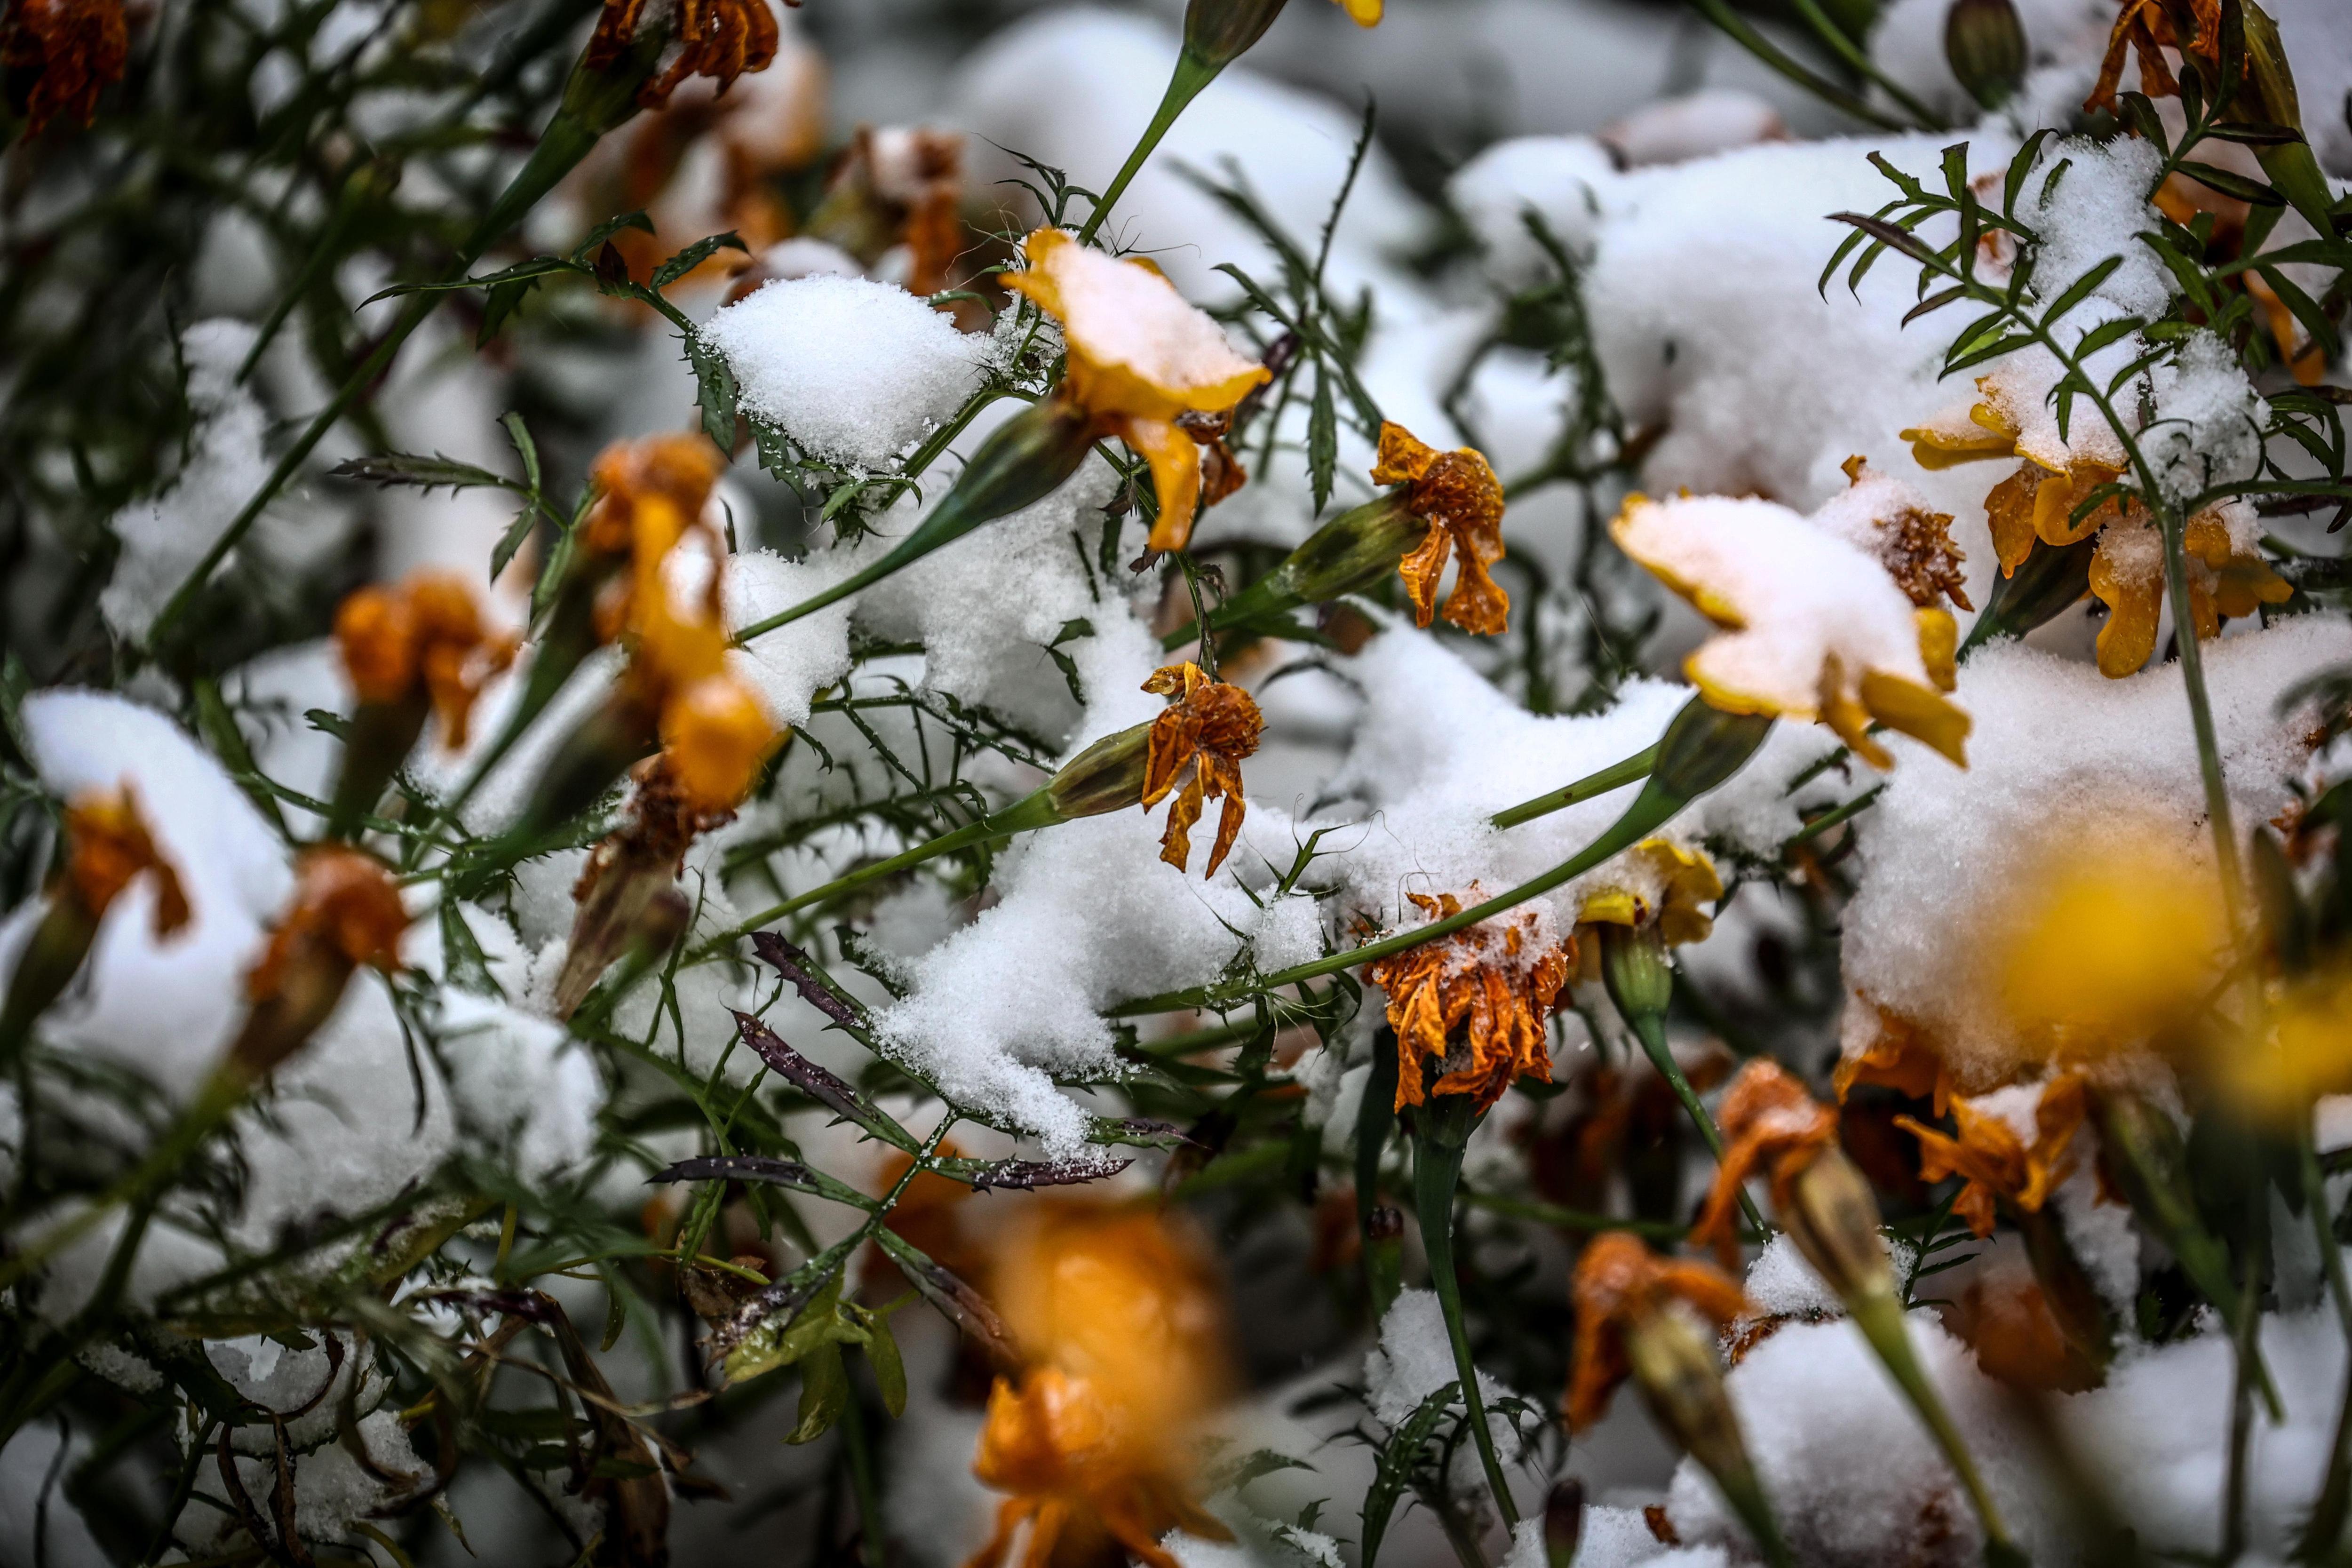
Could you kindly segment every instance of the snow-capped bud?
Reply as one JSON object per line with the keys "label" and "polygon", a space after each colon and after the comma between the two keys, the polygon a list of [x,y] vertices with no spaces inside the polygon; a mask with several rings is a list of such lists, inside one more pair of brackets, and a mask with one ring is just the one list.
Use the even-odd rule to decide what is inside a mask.
{"label": "snow-capped bud", "polygon": [[2024,32],[2011,0],[1954,0],[1946,16],[1944,37],[1946,57],[1954,75],[1976,100],[1986,109],[1997,108],[2013,93],[2024,76],[2027,61]]}
{"label": "snow-capped bud", "polygon": [[1691,1310],[1676,1302],[1634,1317],[1622,1330],[1622,1345],[1633,1378],[1655,1420],[1685,1451],[1708,1471],[1769,1561],[1785,1563],[1787,1554],[1748,1451],[1711,1342]]}
{"label": "snow-capped bud", "polygon": [[353,971],[363,963],[389,973],[399,968],[399,940],[409,921],[397,884],[387,868],[364,853],[336,845],[307,848],[297,862],[295,900],[246,983],[251,1010],[224,1064],[230,1074],[247,1082],[261,1079],[300,1047],[334,1010]]}
{"label": "snow-capped bud", "polygon": [[1832,1144],[1822,1149],[1788,1184],[1787,1199],[1777,1203],[1777,1217],[1813,1270],[1847,1303],[1876,1296],[1893,1297],[1894,1279],[1889,1255],[1880,1228],[1877,1202],[1866,1178],[1838,1146]]}

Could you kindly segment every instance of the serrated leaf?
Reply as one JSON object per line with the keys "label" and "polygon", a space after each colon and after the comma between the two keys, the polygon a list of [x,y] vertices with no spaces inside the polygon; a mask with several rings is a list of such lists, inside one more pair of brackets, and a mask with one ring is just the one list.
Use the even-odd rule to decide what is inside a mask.
{"label": "serrated leaf", "polygon": [[708,1155],[680,1160],[647,1178],[648,1184],[705,1180],[731,1180],[772,1184],[813,1194],[822,1192],[816,1174],[800,1162],[759,1155]]}
{"label": "serrated leaf", "polygon": [[732,230],[701,239],[673,255],[659,265],[652,275],[649,285],[657,291],[689,273],[720,249],[727,248],[748,253],[748,247]]}
{"label": "serrated leaf", "polygon": [[341,742],[348,743],[352,733],[352,725],[346,717],[333,710],[321,708],[313,708],[305,710],[304,718],[312,729],[329,735]]}
{"label": "serrated leaf", "polygon": [[1937,266],[1937,258],[1932,249],[1900,225],[1870,216],[1848,212],[1838,212],[1828,215],[1831,221],[1846,223],[1861,230],[1884,246],[1900,252],[1918,263],[1928,266]]}
{"label": "serrated leaf", "polygon": [[508,477],[438,453],[430,456],[394,453],[346,460],[329,470],[331,477],[352,479],[385,487],[403,484],[425,489],[493,488],[519,491],[522,489]]}
{"label": "serrated leaf", "polygon": [[2017,199],[2045,142],[2054,132],[2048,127],[2035,132],[2021,147],[2011,162],[2004,178],[2002,211],[2005,216],[2014,217]]}
{"label": "serrated leaf", "polygon": [[698,382],[698,401],[705,434],[723,451],[733,450],[739,392],[737,381],[722,355],[708,346],[698,331],[689,331],[684,339],[686,355]]}
{"label": "serrated leaf", "polygon": [[485,952],[463,915],[462,906],[456,899],[445,899],[440,907],[438,919],[446,981],[457,989],[503,1000],[506,994],[490,973]]}
{"label": "serrated leaf", "polygon": [[1313,390],[1307,429],[1307,456],[1314,511],[1319,515],[1334,489],[1338,449],[1336,408],[1328,374],[1319,355],[1316,362]]}
{"label": "serrated leaf", "polygon": [[520,308],[528,295],[539,286],[541,274],[530,277],[501,281],[491,285],[483,304],[481,320],[477,335],[477,348],[486,346],[495,338]]}
{"label": "serrated leaf", "polygon": [[1410,1416],[1395,1428],[1381,1454],[1373,1482],[1366,1493],[1362,1511],[1360,1568],[1374,1568],[1378,1552],[1397,1502],[1401,1499],[1421,1451],[1459,1393],[1459,1382],[1452,1382],[1428,1395]]}
{"label": "serrated leaf", "polygon": [[734,1013],[741,1039],[772,1071],[842,1118],[875,1137],[910,1152],[919,1150],[919,1141],[840,1078],[797,1052],[758,1017],[739,1011]]}
{"label": "serrated leaf", "polygon": [[2140,330],[2145,324],[2140,317],[2127,316],[2103,323],[2084,335],[2076,343],[2074,353],[2078,360],[2084,359]]}
{"label": "serrated leaf", "polygon": [[635,229],[651,236],[657,234],[656,226],[643,210],[637,210],[615,216],[596,226],[572,254],[573,263],[583,264],[623,229]]}
{"label": "serrated leaf", "polygon": [[964,1332],[971,1334],[996,1361],[1008,1365],[1018,1360],[1016,1349],[1002,1320],[986,1298],[950,1269],[933,1260],[896,1232],[884,1227],[874,1237],[925,1300]]}

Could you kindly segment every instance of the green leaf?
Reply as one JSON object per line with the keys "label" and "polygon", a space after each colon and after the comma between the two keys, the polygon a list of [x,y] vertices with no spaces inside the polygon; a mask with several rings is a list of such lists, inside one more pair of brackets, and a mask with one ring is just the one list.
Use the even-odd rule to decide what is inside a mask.
{"label": "green leaf", "polygon": [[535,497],[542,488],[542,475],[538,450],[520,411],[510,411],[502,416],[500,423],[506,430],[522,465],[527,487]]}
{"label": "green leaf", "polygon": [[828,1342],[801,1360],[803,1384],[798,1410],[798,1426],[783,1441],[797,1446],[813,1440],[829,1430],[846,1405],[850,1391],[839,1345]]}
{"label": "green leaf", "polygon": [[360,308],[387,299],[419,293],[458,291],[474,289],[494,289],[501,285],[536,279],[555,273],[585,270],[580,265],[557,258],[541,256],[493,273],[451,280],[393,285],[363,300]]}
{"label": "green leaf", "polygon": [[1334,489],[1338,447],[1336,409],[1327,372],[1321,356],[1317,357],[1307,433],[1307,454],[1314,511],[1319,515]]}
{"label": "green leaf", "polygon": [[2146,323],[2137,316],[2129,316],[2105,322],[2085,334],[2077,342],[2074,353],[2077,360],[2085,359],[2141,329]]}
{"label": "green leaf", "polygon": [[2183,161],[2177,165],[2178,172],[2221,193],[2259,206],[2277,207],[2285,205],[2285,198],[2267,184],[2197,161]]}
{"label": "green leaf", "polygon": [[1411,1472],[1421,1452],[1459,1392],[1459,1382],[1452,1382],[1429,1395],[1396,1429],[1381,1452],[1374,1480],[1366,1494],[1362,1512],[1360,1568],[1374,1568],[1379,1549],[1394,1510],[1408,1483]]}
{"label": "green leaf", "polygon": [[748,247],[733,230],[703,238],[675,254],[660,264],[652,275],[649,286],[659,291],[693,270],[723,247],[748,253]]}
{"label": "green leaf", "polygon": [[624,229],[635,229],[650,236],[657,234],[656,226],[644,211],[638,210],[619,215],[608,219],[593,229],[572,254],[571,259],[577,269],[585,269],[588,263],[610,239]]}
{"label": "green leaf", "polygon": [[2042,147],[2054,132],[2049,127],[2035,132],[2021,147],[2010,163],[2004,180],[2002,212],[2005,216],[2013,217],[2017,199],[2039,156]]}
{"label": "green leaf", "polygon": [[444,487],[455,489],[495,488],[520,493],[529,493],[514,480],[478,466],[438,454],[429,456],[396,453],[349,459],[330,470],[330,476],[384,486],[405,485],[428,490]]}
{"label": "green leaf", "polygon": [[871,1336],[864,1349],[885,1407],[893,1419],[903,1417],[908,1394],[907,1378],[900,1352],[886,1319],[868,1314],[867,1324]]}
{"label": "green leaf", "polygon": [[2208,127],[2204,134],[2213,138],[2251,145],[2273,145],[2303,142],[2305,139],[2302,132],[2294,127],[2266,122],[2242,121],[2217,123]]}
{"label": "green leaf", "polygon": [[1314,1470],[1315,1467],[1307,1462],[1269,1448],[1261,1447],[1211,1467],[1202,1479],[1203,1492],[1210,1494],[1230,1489],[1237,1491],[1264,1476],[1286,1469]]}
{"label": "green leaf", "polygon": [[486,955],[469,925],[463,917],[462,905],[455,898],[445,898],[439,909],[438,921],[443,945],[445,970],[449,984],[460,990],[504,1000],[505,993],[489,972]]}
{"label": "green leaf", "polygon": [[2084,301],[2120,267],[2124,258],[2119,255],[2110,255],[2085,272],[2068,287],[2048,309],[2044,317],[2045,325],[2056,322]]}
{"label": "green leaf", "polygon": [[311,728],[346,743],[350,741],[352,731],[351,721],[340,713],[322,708],[307,709],[304,717]]}
{"label": "green leaf", "polygon": [[538,519],[538,513],[532,506],[525,505],[519,512],[494,547],[489,563],[489,579],[495,583],[502,574],[530,534]]}
{"label": "green leaf", "polygon": [[686,357],[692,368],[698,382],[698,401],[706,435],[724,452],[733,449],[739,391],[737,382],[723,357],[707,345],[698,332],[690,331],[684,338]]}
{"label": "green leaf", "polygon": [[539,286],[540,277],[535,276],[496,282],[490,287],[483,305],[481,322],[477,333],[477,348],[485,346],[494,339],[519,309],[528,295]]}
{"label": "green leaf", "polygon": [[2341,345],[2336,329],[2326,311],[2304,290],[2275,267],[2264,266],[2256,269],[2313,340],[2321,345],[2326,357],[2331,361],[2340,356]]}
{"label": "green leaf", "polygon": [[627,1319],[626,1293],[614,1270],[608,1267],[599,1269],[604,1278],[607,1297],[607,1313],[599,1346],[599,1352],[611,1352],[625,1330]]}

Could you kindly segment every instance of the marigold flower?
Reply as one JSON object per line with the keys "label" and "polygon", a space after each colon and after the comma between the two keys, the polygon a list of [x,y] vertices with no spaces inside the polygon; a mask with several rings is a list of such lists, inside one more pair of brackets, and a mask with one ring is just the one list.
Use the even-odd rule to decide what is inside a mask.
{"label": "marigold flower", "polygon": [[[585,527],[588,548],[627,563],[627,570],[600,610],[598,622],[607,636],[625,632],[631,644],[630,682],[638,700],[657,716],[658,734],[683,796],[696,811],[725,811],[739,804],[782,734],[728,663],[730,637],[719,602],[725,552],[702,514],[720,465],[719,454],[697,434],[617,444],[599,458],[593,473],[601,494]],[[672,556],[692,535],[711,563],[702,591],[683,602],[668,580]]]}
{"label": "marigold flower", "polygon": [[859,127],[809,226],[810,234],[835,243],[869,265],[895,245],[904,244],[908,250],[908,290],[925,297],[949,287],[950,263],[967,247],[961,217],[964,137],[958,132],[924,127]]}
{"label": "marigold flower", "polygon": [[642,767],[626,820],[592,850],[572,890],[577,913],[552,995],[552,1008],[558,1017],[568,1017],[607,968],[633,945],[668,944],[691,913],[676,885],[686,852],[697,837],[731,819],[732,811],[704,808],[678,775],[678,756],[669,752]]}
{"label": "marigold flower", "polygon": [[1712,931],[1712,916],[1702,907],[1722,898],[1723,885],[1712,860],[1702,851],[1654,837],[1635,844],[1600,875],[1608,884],[1585,893],[1577,917],[1580,928],[1603,923],[1629,927],[1655,922],[1668,946],[1705,940]]}
{"label": "marigold flower", "polygon": [[1265,723],[1255,702],[1240,688],[1213,679],[1191,662],[1161,668],[1147,679],[1142,689],[1176,700],[1150,725],[1141,805],[1148,812],[1173,791],[1181,776],[1185,785],[1170,809],[1160,858],[1182,871],[1189,867],[1190,832],[1209,799],[1225,799],[1204,876],[1213,876],[1235,842],[1246,811],[1239,763],[1256,751]]}
{"label": "marigold flower", "polygon": [[1769,501],[1711,497],[1658,502],[1632,495],[1611,528],[1618,545],[1724,629],[1686,658],[1684,671],[1711,706],[1734,714],[1775,714],[1823,722],[1872,766],[1891,768],[1894,758],[1867,731],[1873,721],[1914,736],[1961,766],[1971,721],[1941,694],[1953,687],[1956,627],[1948,610],[1914,607],[1877,563],[1836,535]]}
{"label": "marigold flower", "polygon": [[1718,1107],[1718,1124],[1726,1143],[1718,1171],[1691,1236],[1694,1240],[1713,1245],[1727,1268],[1737,1259],[1738,1248],[1733,1225],[1739,1192],[1749,1175],[1760,1167],[1768,1167],[1775,1207],[1788,1208],[1795,1179],[1825,1151],[1836,1148],[1837,1121],[1834,1111],[1814,1100],[1797,1079],[1768,1058],[1752,1059],[1734,1079]]}
{"label": "marigold flower", "polygon": [[1916,608],[1932,608],[1947,598],[1960,609],[1971,610],[1961,566],[1967,557],[1950,539],[1951,515],[1932,510],[1914,488],[1871,469],[1863,455],[1853,455],[1843,466],[1851,488],[1816,511],[1813,521],[1876,558]]}
{"label": "marigold flower", "polygon": [[[767,0],[677,0],[671,18],[670,44],[678,51],[670,64],[638,90],[638,103],[646,109],[662,109],[677,86],[691,76],[715,79],[721,93],[740,75],[762,70],[775,58],[781,34]],[[585,62],[591,69],[602,69],[618,60],[631,47],[646,0],[606,0],[586,52]]]}
{"label": "marigold flower", "polygon": [[1202,462],[1199,445],[1178,421],[1185,413],[1215,414],[1230,411],[1250,390],[1271,378],[1266,367],[1236,354],[1215,322],[1184,300],[1154,267],[1088,248],[1065,231],[1040,227],[1023,241],[1026,269],[1005,275],[1003,282],[1062,322],[1068,363],[1060,395],[1076,401],[1101,434],[1116,436],[1147,458],[1160,510],[1148,539],[1151,550],[1179,550],[1188,542],[1200,499]]}
{"label": "marigold flower", "polygon": [[1623,1342],[1629,1328],[1680,1301],[1723,1327],[1750,1310],[1740,1286],[1728,1276],[1704,1261],[1659,1258],[1631,1233],[1616,1231],[1601,1233],[1586,1245],[1572,1282],[1578,1330],[1573,1363],[1564,1409],[1571,1432],[1585,1432],[1606,1414],[1615,1390],[1633,1373]]}
{"label": "marigold flower", "polygon": [[[1473,1096],[1474,1115],[1492,1106],[1519,1076],[1550,1081],[1546,1021],[1574,963],[1575,942],[1546,942],[1538,912],[1525,908],[1372,963],[1367,973],[1388,994],[1386,1018],[1396,1036],[1399,1070],[1395,1109],[1420,1104],[1430,1095]],[[1465,904],[1450,892],[1433,899],[1417,893],[1408,898],[1433,921],[1458,914]],[[1438,1058],[1441,1076],[1424,1088],[1424,1058]],[[1467,893],[1474,900],[1482,895],[1475,883]]]}
{"label": "marigold flower", "polygon": [[2187,0],[2194,23],[2190,37],[2182,39],[2164,0],[2125,0],[2112,29],[2096,81],[2084,106],[2085,111],[2114,110],[2126,49],[2137,56],[2142,91],[2151,98],[2178,96],[2179,89],[2162,52],[2168,47],[2197,62],[2209,86],[2218,79],[2221,0]]}
{"label": "marigold flower", "polygon": [[154,877],[153,935],[159,940],[186,926],[191,917],[190,907],[174,868],[156,848],[128,783],[116,791],[85,793],[68,805],[63,817],[68,850],[63,877],[89,920],[94,923],[132,880],[144,874]]}
{"label": "marigold flower", "polygon": [[1150,1441],[1139,1442],[1100,1398],[1092,1380],[1046,1366],[1028,1373],[1017,1384],[1000,1377],[992,1390],[973,1469],[983,1485],[1014,1494],[1000,1506],[993,1534],[964,1568],[997,1568],[1007,1563],[1013,1538],[1024,1522],[1031,1526],[1020,1568],[1051,1568],[1060,1549],[1066,1561],[1090,1561],[1113,1545],[1154,1568],[1177,1568],[1175,1560],[1159,1542],[1172,1529],[1215,1540],[1230,1540],[1230,1531],[1192,1501],[1181,1480],[1164,1469],[1169,1449]]}
{"label": "marigold flower", "polygon": [[1432,624],[1439,583],[1450,557],[1458,550],[1461,566],[1443,612],[1444,619],[1475,635],[1500,636],[1507,628],[1509,600],[1487,570],[1506,553],[1500,525],[1505,508],[1504,489],[1485,457],[1471,447],[1439,453],[1394,423],[1381,424],[1376,461],[1370,475],[1375,485],[1407,485],[1407,509],[1431,524],[1421,543],[1398,564],[1420,627]]}
{"label": "marigold flower", "polygon": [[323,844],[305,849],[297,861],[294,900],[277,926],[260,960],[247,974],[246,987],[251,1008],[243,1029],[228,1053],[232,1068],[251,1079],[265,1074],[301,1045],[332,1013],[352,972],[362,963],[391,973],[400,968],[399,943],[409,919],[396,882],[383,864],[357,849]]}
{"label": "marigold flower", "polygon": [[451,572],[422,571],[395,586],[368,585],[349,595],[338,610],[333,629],[338,649],[362,703],[399,706],[425,697],[442,723],[444,744],[454,751],[466,745],[471,710],[486,683],[512,662],[518,643],[513,635],[488,632],[473,593],[462,577]]}
{"label": "marigold flower", "polygon": [[1833,1071],[1832,1089],[1842,1104],[1855,1086],[1866,1084],[1885,1087],[1908,1098],[1931,1100],[1935,1115],[1945,1115],[1954,1089],[1950,1068],[1927,1030],[1906,1018],[1857,994],[1851,1005],[1873,1007],[1876,1027],[1863,1049],[1843,1055]]}
{"label": "marigold flower", "polygon": [[2074,1169],[2069,1149],[2088,1111],[2085,1087],[2080,1073],[2063,1073],[2043,1085],[2035,1112],[2036,1134],[2029,1146],[2005,1119],[1962,1098],[1951,1101],[1956,1133],[1948,1135],[1908,1116],[1896,1116],[1895,1122],[1917,1137],[1922,1147],[1921,1177],[1931,1184],[1957,1173],[1966,1181],[1953,1209],[1979,1238],[1991,1235],[1998,1202],[2005,1201],[2028,1213],[2037,1212]]}
{"label": "marigold flower", "polygon": [[128,58],[128,29],[121,0],[16,0],[0,29],[0,77],[5,79],[10,108],[26,119],[25,135],[36,136],[61,114],[86,126],[94,119],[97,100],[104,89],[122,77]]}
{"label": "marigold flower", "polygon": [[[2090,591],[2111,608],[2096,639],[2096,658],[2101,673],[2118,679],[2142,668],[2153,653],[2166,593],[2164,550],[2158,529],[2135,506],[2133,521],[2108,525],[2101,533],[2089,568]],[[2189,519],[2184,535],[2192,623],[2197,637],[2209,640],[2220,635],[2221,618],[2252,616],[2261,605],[2281,603],[2292,596],[2293,588],[2268,565],[2252,542],[2235,542],[2228,520],[2232,502]]]}

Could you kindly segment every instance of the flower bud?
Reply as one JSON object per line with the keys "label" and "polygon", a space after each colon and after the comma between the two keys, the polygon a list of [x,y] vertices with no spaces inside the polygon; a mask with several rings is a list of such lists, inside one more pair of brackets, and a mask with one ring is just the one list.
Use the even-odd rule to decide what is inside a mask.
{"label": "flower bud", "polygon": [[1994,639],[2021,637],[2079,603],[2089,591],[2089,574],[2097,542],[2095,534],[2066,546],[2044,546],[2034,549],[2012,574],[1996,578],[1986,605],[1959,650],[1963,654]]}
{"label": "flower bud", "polygon": [[1045,788],[1056,820],[1065,821],[1121,810],[1139,805],[1144,792],[1151,723],[1139,724],[1093,742],[1057,772]]}
{"label": "flower bud", "polygon": [[1690,1309],[1671,1302],[1635,1317],[1623,1330],[1623,1346],[1633,1375],[1658,1425],[1715,1479],[1719,1489],[1769,1557],[1780,1556],[1779,1534],[1746,1447],[1712,1346]]}
{"label": "flower bud", "polygon": [[1982,107],[1995,109],[2012,94],[2023,78],[2027,63],[2024,33],[2011,0],[1954,0],[1946,16],[1944,41],[1948,62],[1959,82]]}
{"label": "flower bud", "polygon": [[[1318,530],[1271,571],[1211,613],[1207,624],[1211,630],[1220,630],[1313,604],[1324,604],[1370,588],[1398,568],[1398,562],[1421,545],[1432,523],[1410,510],[1410,487],[1402,487],[1347,511]],[[1162,646],[1171,649],[1197,636],[1197,628],[1188,625],[1170,633]]]}
{"label": "flower bud", "polygon": [[1727,712],[1696,697],[1678,712],[1659,742],[1658,753],[1644,791],[1681,802],[1697,799],[1731,778],[1760,747],[1773,722],[1770,714]]}
{"label": "flower bud", "polygon": [[1404,1225],[1402,1212],[1390,1205],[1379,1205],[1370,1210],[1365,1223],[1363,1258],[1371,1315],[1376,1321],[1384,1316],[1402,1290],[1402,1245]]}
{"label": "flower bud", "polygon": [[1866,1178],[1833,1143],[1822,1149],[1788,1184],[1788,1199],[1776,1205],[1776,1216],[1814,1270],[1850,1308],[1855,1301],[1893,1295],[1894,1277],[1885,1243],[1880,1230],[1877,1202]]}
{"label": "flower bud", "polygon": [[1286,7],[1286,0],[1191,0],[1186,12],[1183,33],[1183,53],[1191,61],[1213,73],[1251,48]]}
{"label": "flower bud", "polygon": [[698,835],[727,821],[732,813],[700,810],[685,789],[667,755],[646,771],[631,805],[629,820],[597,845],[573,889],[577,910],[562,967],[552,993],[552,1008],[559,1018],[569,1018],[605,971],[625,956],[666,952],[691,920],[691,907],[677,882],[685,852]]}
{"label": "flower bud", "polygon": [[363,963],[390,973],[399,967],[398,944],[408,920],[397,885],[383,865],[359,851],[337,846],[319,846],[304,851],[297,865],[295,900],[246,982],[250,1008],[243,1028],[229,1050],[226,1065],[229,1073],[248,1082],[262,1078],[305,1043],[333,1012],[353,971]]}
{"label": "flower bud", "polygon": [[1599,922],[1602,974],[1610,997],[1628,1021],[1640,1029],[1642,1021],[1664,1018],[1671,999],[1674,979],[1661,922],[1651,919],[1630,925]]}
{"label": "flower bud", "polygon": [[1584,1484],[1578,1479],[1570,1477],[1554,1483],[1546,1499],[1542,1529],[1548,1568],[1571,1568],[1580,1542],[1585,1503]]}

